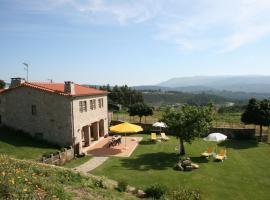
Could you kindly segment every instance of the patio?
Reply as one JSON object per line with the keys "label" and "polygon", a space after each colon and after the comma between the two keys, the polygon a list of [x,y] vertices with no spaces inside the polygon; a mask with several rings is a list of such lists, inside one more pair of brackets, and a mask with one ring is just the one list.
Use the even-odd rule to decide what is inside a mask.
{"label": "patio", "polygon": [[[109,148],[108,146],[109,142],[112,138],[111,136],[106,138],[105,138],[91,147],[87,152],[87,154],[94,156],[106,156],[125,157],[129,157],[133,152],[135,150],[139,143],[142,139],[142,137],[122,137],[122,143],[119,145],[114,146]],[[126,147],[128,148],[125,148],[125,139],[126,141]]]}

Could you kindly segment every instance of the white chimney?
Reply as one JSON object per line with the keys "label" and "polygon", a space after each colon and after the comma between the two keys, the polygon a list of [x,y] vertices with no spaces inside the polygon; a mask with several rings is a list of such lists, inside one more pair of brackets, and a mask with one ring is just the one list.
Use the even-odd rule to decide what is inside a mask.
{"label": "white chimney", "polygon": [[69,94],[74,95],[75,93],[75,86],[73,82],[69,81],[65,81],[64,84],[65,82],[64,88],[64,92]]}
{"label": "white chimney", "polygon": [[25,79],[24,78],[20,78],[18,77],[16,78],[11,78],[11,83],[9,87],[9,88],[13,88],[18,86],[22,84],[23,83],[25,83]]}

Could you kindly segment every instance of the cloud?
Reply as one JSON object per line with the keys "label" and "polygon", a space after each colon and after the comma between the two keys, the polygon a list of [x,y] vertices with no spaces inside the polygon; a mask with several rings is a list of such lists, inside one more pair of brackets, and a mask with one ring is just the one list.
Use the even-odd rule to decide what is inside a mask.
{"label": "cloud", "polygon": [[198,50],[213,49],[217,52],[221,53],[230,52],[250,43],[255,42],[259,39],[270,34],[270,1],[262,0],[236,0],[234,1],[229,0],[225,1],[201,1],[203,3],[199,5],[196,14],[195,12],[189,15],[181,15],[182,19],[173,20],[172,22],[159,24],[159,32],[155,38],[162,40],[173,41],[177,44],[184,50]]}
{"label": "cloud", "polygon": [[116,1],[108,0],[31,0],[27,1],[23,0],[17,0],[23,8],[37,12],[38,11],[43,12],[72,13],[70,18],[78,18],[86,20],[91,23],[121,25],[121,26],[151,22],[151,28],[154,28],[157,33],[153,37],[158,40],[167,41],[176,45],[181,49],[191,51],[210,49],[220,53],[230,52],[254,42],[270,34],[270,0],[221,0],[217,1],[209,0],[120,0]]}

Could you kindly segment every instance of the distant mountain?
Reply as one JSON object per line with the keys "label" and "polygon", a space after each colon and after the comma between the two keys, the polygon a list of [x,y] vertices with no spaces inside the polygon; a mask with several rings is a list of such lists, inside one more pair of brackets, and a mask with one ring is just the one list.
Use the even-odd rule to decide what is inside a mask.
{"label": "distant mountain", "polygon": [[159,84],[157,86],[173,88],[179,91],[184,91],[188,92],[189,91],[193,92],[195,91],[218,90],[220,91],[223,90],[239,92],[247,92],[266,93],[270,93],[270,76],[258,76],[252,75],[254,76],[200,76],[188,77],[174,78]]}
{"label": "distant mountain", "polygon": [[198,76],[190,77],[174,78],[156,85],[140,86],[133,87],[138,90],[150,90],[173,91],[187,92],[190,93],[199,94],[203,92],[207,94],[220,96],[225,98],[232,99],[243,100],[248,99],[252,97],[261,98],[270,98],[270,76],[258,76],[252,75],[254,76]]}

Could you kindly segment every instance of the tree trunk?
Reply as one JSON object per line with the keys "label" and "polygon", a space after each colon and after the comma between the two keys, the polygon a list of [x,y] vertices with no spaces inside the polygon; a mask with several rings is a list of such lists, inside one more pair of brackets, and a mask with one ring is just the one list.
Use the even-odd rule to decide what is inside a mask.
{"label": "tree trunk", "polygon": [[262,142],[262,128],[263,128],[261,124],[260,127],[260,140],[259,138],[260,142]]}
{"label": "tree trunk", "polygon": [[139,116],[139,121],[141,125],[141,120],[142,118],[143,117]]}
{"label": "tree trunk", "polygon": [[180,155],[185,155],[185,151],[184,142],[180,137],[179,139],[180,142],[179,147]]}

